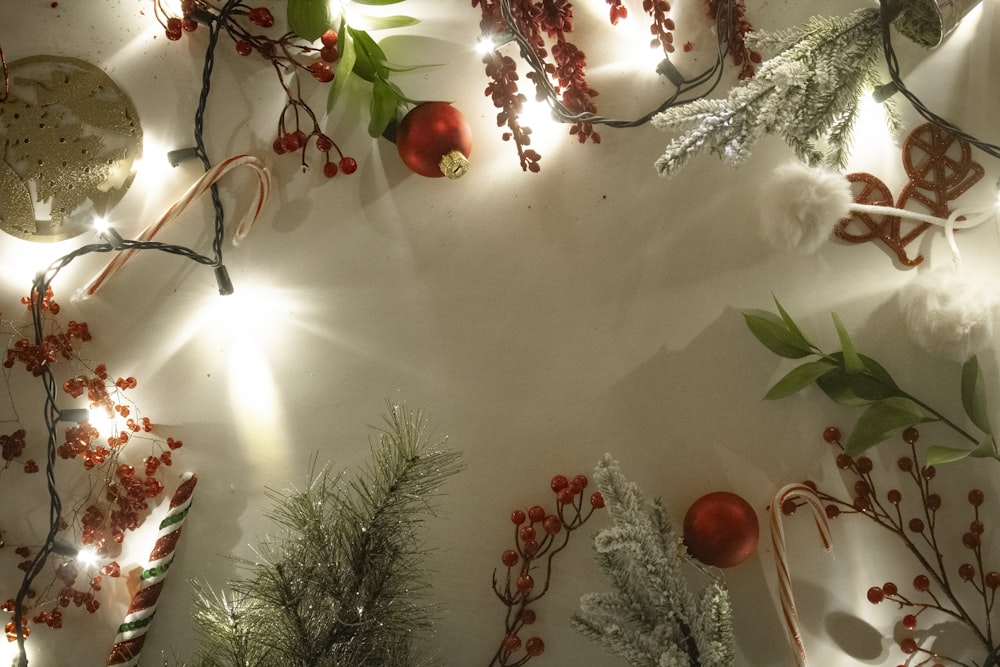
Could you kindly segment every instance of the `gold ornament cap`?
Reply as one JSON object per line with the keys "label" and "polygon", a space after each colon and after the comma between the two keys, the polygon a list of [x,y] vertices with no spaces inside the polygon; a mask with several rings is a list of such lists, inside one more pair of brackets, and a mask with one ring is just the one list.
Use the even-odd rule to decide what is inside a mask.
{"label": "gold ornament cap", "polygon": [[458,150],[452,150],[441,158],[439,165],[441,172],[450,179],[453,180],[460,178],[468,172],[470,163],[467,157]]}

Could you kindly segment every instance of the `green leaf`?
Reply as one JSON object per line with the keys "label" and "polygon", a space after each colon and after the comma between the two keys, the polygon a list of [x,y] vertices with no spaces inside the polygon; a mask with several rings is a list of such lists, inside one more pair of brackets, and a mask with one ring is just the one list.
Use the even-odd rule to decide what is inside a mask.
{"label": "green leaf", "polygon": [[375,79],[373,86],[370,120],[368,130],[370,136],[376,138],[382,135],[391,120],[395,117],[397,109],[402,102],[393,88],[385,81],[381,79]]}
{"label": "green leaf", "polygon": [[968,449],[946,447],[937,445],[930,446],[927,451],[926,461],[927,465],[934,465],[948,463],[969,457],[976,458],[998,458],[994,441],[992,437],[987,437],[974,448]]}
{"label": "green leaf", "polygon": [[885,369],[873,359],[864,355],[858,355],[864,367],[864,372],[855,374],[849,373],[844,367],[844,356],[842,351],[829,355],[829,359],[842,366],[817,379],[817,385],[833,400],[842,405],[857,406],[892,397],[905,395]]}
{"label": "green leaf", "polygon": [[814,352],[801,336],[790,331],[783,320],[778,316],[768,312],[744,313],[746,323],[752,334],[764,345],[774,353],[786,358],[796,359],[808,356]]}
{"label": "green leaf", "polygon": [[916,424],[936,420],[926,414],[914,401],[901,397],[891,397],[872,403],[861,415],[847,441],[845,448],[847,454],[854,456],[883,441],[896,432]]}
{"label": "green leaf", "polygon": [[827,361],[813,361],[801,365],[792,370],[771,387],[765,396],[765,400],[771,400],[784,398],[798,392],[815,381],[823,375],[835,369],[836,366]]}
{"label": "green leaf", "polygon": [[331,11],[329,0],[288,0],[287,11],[287,21],[290,30],[307,41],[315,41],[334,25],[334,17]]}
{"label": "green leaf", "polygon": [[379,16],[361,15],[362,20],[373,30],[391,29],[415,25],[421,21],[416,18],[404,15]]}
{"label": "green leaf", "polygon": [[809,342],[794,321],[779,302],[775,296],[773,299],[779,314],[784,323],[791,334],[796,337],[804,344],[811,348],[816,349]]}
{"label": "green leaf", "polygon": [[338,43],[340,51],[340,58],[335,71],[335,77],[328,96],[327,107],[328,112],[332,110],[341,92],[345,87],[357,61],[357,53],[350,32],[341,28]]}
{"label": "green leaf", "polygon": [[381,48],[367,32],[348,27],[348,30],[355,44],[359,61],[367,60],[374,72],[376,77],[386,79],[389,75],[389,71],[385,65],[387,59],[385,54]]}
{"label": "green leaf", "polygon": [[961,460],[968,457],[973,453],[974,449],[966,449],[946,447],[937,445],[933,445],[927,448],[926,459],[926,465],[938,465]]}
{"label": "green leaf", "polygon": [[970,419],[979,429],[988,434],[992,433],[986,405],[985,388],[985,383],[977,357],[973,356],[962,366],[961,393],[963,406]]}
{"label": "green leaf", "polygon": [[832,317],[839,337],[843,354],[845,369],[850,373],[859,373],[864,370],[864,366],[856,350],[844,325],[836,313],[832,313]]}

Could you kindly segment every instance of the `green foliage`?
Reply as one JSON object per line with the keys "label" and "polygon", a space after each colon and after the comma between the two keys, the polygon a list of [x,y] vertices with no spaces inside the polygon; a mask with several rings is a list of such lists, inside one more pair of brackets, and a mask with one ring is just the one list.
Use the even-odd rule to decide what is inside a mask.
{"label": "green foliage", "polygon": [[425,600],[423,551],[417,529],[425,515],[433,513],[433,500],[445,479],[461,469],[460,454],[426,442],[423,417],[393,404],[372,447],[372,462],[352,479],[325,469],[312,475],[305,489],[269,494],[274,506],[267,515],[280,529],[279,535],[259,544],[254,559],[238,559],[248,576],[231,584],[229,593],[197,587],[195,621],[204,639],[195,665],[206,667],[407,667],[433,664],[420,648],[419,634],[429,632],[432,607]]}
{"label": "green foliage", "polygon": [[286,13],[289,29],[297,35],[310,42],[318,39],[335,24],[329,0],[288,0]]}
{"label": "green foliage", "polygon": [[927,464],[942,464],[970,457],[988,457],[1000,460],[989,422],[984,379],[976,357],[970,358],[962,368],[961,393],[963,408],[972,424],[982,432],[982,437],[975,437],[943,415],[901,388],[882,365],[873,359],[858,352],[844,324],[835,313],[832,317],[841,347],[837,352],[825,353],[811,342],[775,298],[778,313],[756,312],[743,314],[749,330],[768,349],[782,357],[792,359],[813,358],[798,365],[777,381],[764,395],[767,400],[786,398],[815,383],[830,399],[842,405],[864,408],[846,442],[844,450],[853,457],[908,427],[927,422],[940,422],[975,446],[966,449],[933,444],[927,451]]}
{"label": "green foliage", "polygon": [[591,593],[581,597],[581,610],[571,618],[574,629],[598,642],[636,667],[731,667],[734,661],[734,639],[729,595],[721,580],[713,578],[697,600],[688,590],[683,565],[691,559],[672,526],[660,501],[647,499],[635,484],[625,479],[617,462],[606,456],[597,466],[593,478],[604,499],[614,525],[599,532],[593,540],[597,561],[616,590],[606,593]]}

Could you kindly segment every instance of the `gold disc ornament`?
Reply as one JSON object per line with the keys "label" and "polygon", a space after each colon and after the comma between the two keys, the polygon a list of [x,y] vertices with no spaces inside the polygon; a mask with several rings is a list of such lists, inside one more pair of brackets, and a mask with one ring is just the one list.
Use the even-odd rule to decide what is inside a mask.
{"label": "gold disc ornament", "polygon": [[142,133],[135,107],[128,97],[107,74],[92,64],[74,58],[51,56],[34,56],[9,63],[9,95],[0,104],[0,226],[3,231],[18,238],[36,242],[53,242],[71,238],[91,229],[94,217],[103,217],[122,197],[134,178],[133,165],[142,154]]}

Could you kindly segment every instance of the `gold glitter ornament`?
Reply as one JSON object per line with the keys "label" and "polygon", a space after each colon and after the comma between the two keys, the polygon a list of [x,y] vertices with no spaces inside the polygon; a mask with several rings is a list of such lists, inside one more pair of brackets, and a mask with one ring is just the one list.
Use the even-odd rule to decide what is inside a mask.
{"label": "gold glitter ornament", "polygon": [[122,197],[133,179],[132,167],[142,154],[142,132],[134,105],[108,75],[94,65],[75,58],[51,56],[36,56],[9,63],[10,94],[0,105],[0,135],[3,153],[0,163],[0,230],[19,238],[39,242],[61,241],[90,230],[93,217],[105,215]]}

